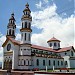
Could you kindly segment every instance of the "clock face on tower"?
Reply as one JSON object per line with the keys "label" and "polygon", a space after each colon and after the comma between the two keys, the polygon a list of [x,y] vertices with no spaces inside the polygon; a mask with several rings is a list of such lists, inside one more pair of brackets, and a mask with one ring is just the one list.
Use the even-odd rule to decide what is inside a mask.
{"label": "clock face on tower", "polygon": [[7,51],[10,51],[11,48],[11,44],[8,44],[7,47]]}

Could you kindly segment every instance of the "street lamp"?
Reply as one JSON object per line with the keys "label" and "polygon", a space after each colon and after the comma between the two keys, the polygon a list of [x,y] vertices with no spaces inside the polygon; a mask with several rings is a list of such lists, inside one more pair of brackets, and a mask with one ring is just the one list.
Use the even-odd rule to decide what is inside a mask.
{"label": "street lamp", "polygon": [[46,73],[47,71],[47,61],[48,55],[46,55]]}

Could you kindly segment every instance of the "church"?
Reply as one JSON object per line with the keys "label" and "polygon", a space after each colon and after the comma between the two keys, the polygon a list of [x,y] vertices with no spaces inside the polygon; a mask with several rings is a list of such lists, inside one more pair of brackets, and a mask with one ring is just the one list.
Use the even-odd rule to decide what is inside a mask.
{"label": "church", "polygon": [[66,47],[62,48],[60,46],[61,41],[54,37],[53,37],[47,41],[47,42],[49,46],[50,47],[46,47],[35,45],[34,46],[31,42],[31,32],[32,34],[31,24],[32,20],[31,11],[29,7],[29,6],[28,2],[25,6],[25,10],[24,8],[23,13],[21,20],[21,26],[20,30],[21,34],[21,41],[19,40],[15,40],[16,36],[15,34],[16,30],[16,26],[15,21],[16,21],[14,15],[14,13],[12,13],[7,26],[7,30],[6,39],[2,46],[3,48],[3,56],[2,69],[7,69],[9,68],[13,70],[32,70],[36,68],[41,69],[45,69],[47,65],[48,70],[49,69],[52,69],[54,65],[54,68],[58,69],[61,68],[75,68],[75,51],[73,46]]}

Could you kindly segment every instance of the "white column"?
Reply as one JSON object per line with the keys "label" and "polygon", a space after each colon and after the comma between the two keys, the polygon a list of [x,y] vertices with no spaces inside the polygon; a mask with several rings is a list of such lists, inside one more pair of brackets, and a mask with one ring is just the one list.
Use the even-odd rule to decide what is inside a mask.
{"label": "white column", "polygon": [[4,69],[4,49],[3,51],[3,58],[2,65],[2,69]]}
{"label": "white column", "polygon": [[15,65],[14,60],[15,62],[14,55],[14,51],[13,49],[12,61],[12,69],[14,69],[14,63]]}

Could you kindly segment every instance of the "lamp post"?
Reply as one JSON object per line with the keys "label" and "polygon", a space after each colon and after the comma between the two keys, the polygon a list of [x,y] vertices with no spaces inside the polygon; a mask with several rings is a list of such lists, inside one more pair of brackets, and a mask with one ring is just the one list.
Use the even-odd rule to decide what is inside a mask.
{"label": "lamp post", "polygon": [[47,67],[47,62],[48,54],[46,57],[46,73],[48,68]]}

